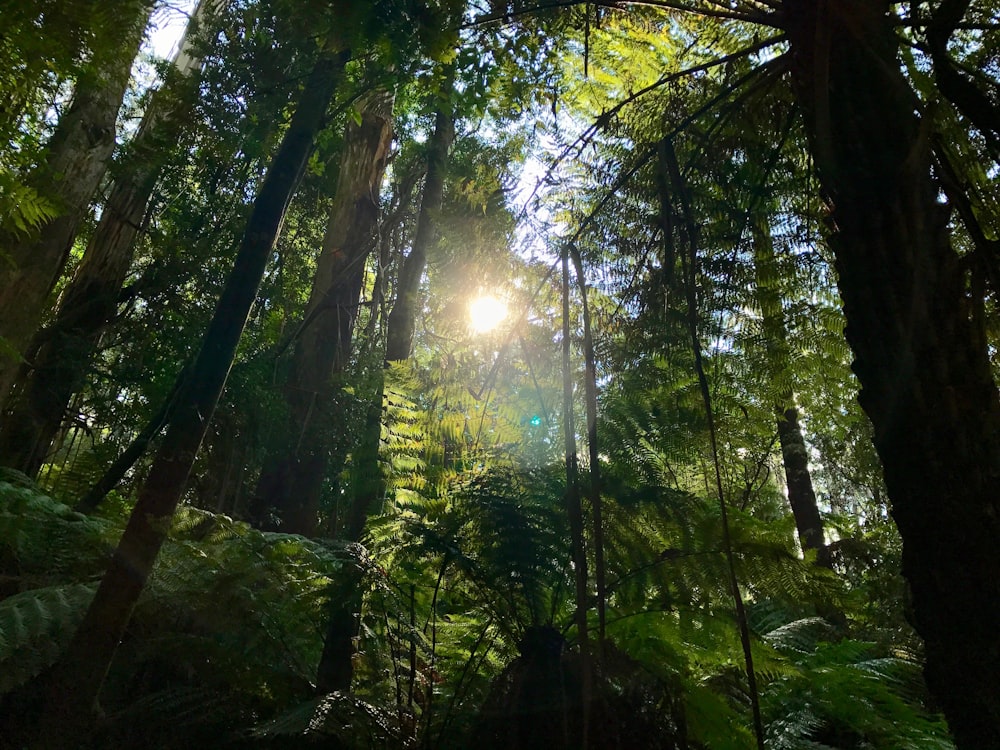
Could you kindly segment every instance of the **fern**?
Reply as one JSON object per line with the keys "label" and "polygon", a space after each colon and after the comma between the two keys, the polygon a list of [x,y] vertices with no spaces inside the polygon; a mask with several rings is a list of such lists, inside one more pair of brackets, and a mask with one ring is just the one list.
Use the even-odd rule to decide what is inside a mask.
{"label": "fern", "polygon": [[96,590],[96,585],[70,584],[29,590],[0,601],[0,696],[22,685],[56,662],[62,654],[83,617]]}
{"label": "fern", "polygon": [[[58,212],[52,202],[32,187],[19,182],[16,176],[0,168],[0,227],[15,235],[28,235],[36,231],[47,221],[55,217]],[[4,254],[0,254],[0,263],[10,263],[10,259]]]}
{"label": "fern", "polygon": [[85,581],[100,574],[109,554],[109,544],[113,536],[112,528],[106,521],[85,516],[43,494],[28,479],[12,477],[7,469],[7,478],[17,482],[0,481],[0,574],[11,577],[20,589],[37,588],[72,581]]}
{"label": "fern", "polygon": [[302,738],[335,737],[341,742],[338,746],[354,750],[366,750],[370,748],[398,746],[399,737],[394,720],[387,710],[349,694],[334,693],[311,699],[289,709],[270,721],[253,728],[250,735],[257,738],[294,737]]}
{"label": "fern", "polygon": [[875,747],[902,747],[918,749],[950,750],[953,746],[943,721],[927,714],[921,707],[926,698],[918,664],[905,659],[873,656],[873,644],[849,640],[830,642],[831,627],[822,620],[808,618],[788,623],[764,635],[764,640],[779,651],[788,655],[798,668],[796,672],[770,682],[763,693],[766,711],[773,718],[768,724],[769,744],[774,747],[792,749],[837,746],[842,742],[868,743]]}

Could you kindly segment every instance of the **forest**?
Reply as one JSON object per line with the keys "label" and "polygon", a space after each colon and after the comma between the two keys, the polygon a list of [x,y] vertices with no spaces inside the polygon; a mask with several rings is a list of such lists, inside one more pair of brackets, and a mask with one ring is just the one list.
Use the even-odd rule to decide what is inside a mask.
{"label": "forest", "polygon": [[0,666],[0,750],[132,748],[506,750],[1000,750],[1000,5],[987,0],[0,0]]}

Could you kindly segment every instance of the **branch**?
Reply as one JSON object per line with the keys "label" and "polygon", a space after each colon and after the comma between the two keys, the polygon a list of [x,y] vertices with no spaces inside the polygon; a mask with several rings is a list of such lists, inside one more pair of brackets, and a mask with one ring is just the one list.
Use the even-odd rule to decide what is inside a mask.
{"label": "branch", "polygon": [[596,118],[595,122],[562,151],[551,163],[545,173],[536,183],[535,187],[525,201],[526,208],[536,196],[542,184],[546,184],[558,166],[575,150],[579,154],[596,134],[610,124],[611,119],[615,117],[627,106],[647,94],[665,85],[684,77],[708,70],[748,56],[781,42],[786,38],[783,33],[729,55],[666,75],[629,96]]}
{"label": "branch", "polygon": [[[588,4],[620,11],[625,6],[655,7],[703,16],[772,26],[776,26],[774,19],[776,14],[770,13],[739,12],[731,10],[718,10],[702,7],[697,7],[672,0],[630,0],[595,2],[584,0],[555,0],[557,1],[506,11],[501,11],[482,15],[459,25],[459,29],[473,28],[492,23],[500,22],[507,23],[512,22],[515,18],[549,10],[553,10]],[[770,3],[763,3],[771,8]]]}

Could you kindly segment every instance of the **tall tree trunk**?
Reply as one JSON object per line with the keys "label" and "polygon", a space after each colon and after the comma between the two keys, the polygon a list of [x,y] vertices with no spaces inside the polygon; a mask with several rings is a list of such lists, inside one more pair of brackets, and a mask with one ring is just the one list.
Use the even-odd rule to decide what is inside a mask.
{"label": "tall tree trunk", "polygon": [[349,53],[322,53],[301,92],[296,111],[257,195],[233,267],[194,364],[177,403],[171,422],[111,563],[65,656],[52,675],[43,727],[36,748],[48,750],[79,747],[92,721],[95,703],[111,661],[164,539],[184,486],[226,380],[240,338],[289,203],[305,169],[315,139],[342,74]]}
{"label": "tall tree trunk", "polygon": [[417,312],[420,301],[420,282],[426,266],[428,251],[435,237],[435,222],[443,204],[444,186],[449,151],[456,135],[452,105],[455,71],[453,63],[444,72],[445,81],[435,119],[435,128],[429,143],[426,176],[416,230],[410,251],[402,265],[396,287],[396,299],[387,321],[387,341],[385,359],[389,362],[407,360],[411,352]]}
{"label": "tall tree trunk", "polygon": [[[129,150],[128,160],[114,184],[76,274],[61,295],[54,322],[37,332],[28,348],[30,363],[21,369],[0,432],[0,461],[35,477],[49,451],[73,395],[83,386],[93,354],[108,324],[114,319],[119,295],[132,262],[135,242],[163,164],[163,154],[183,126],[185,105],[181,100],[169,101],[170,94],[155,94]],[[190,27],[196,28],[215,14],[223,0],[200,0],[174,62],[175,73],[186,78],[201,66]]]}
{"label": "tall tree trunk", "polygon": [[[793,391],[790,385],[780,385],[775,401],[776,423],[782,454],[789,503],[795,523],[800,544],[804,552],[815,551],[817,563],[827,568],[831,565],[828,547],[825,543],[823,526],[808,466],[808,452],[800,425]],[[755,291],[762,318],[769,378],[772,384],[783,384],[788,382],[789,353],[787,343],[787,333],[780,295],[777,285],[779,276],[772,237],[766,225],[762,226],[757,218],[751,218],[751,228],[754,256]]]}
{"label": "tall tree trunk", "polygon": [[71,107],[62,117],[47,147],[44,161],[27,180],[28,185],[56,204],[58,214],[27,236],[0,231],[0,337],[8,344],[0,353],[0,406],[2,410],[21,363],[12,353],[22,354],[44,315],[47,300],[65,266],[78,229],[99,187],[115,145],[116,120],[130,76],[132,64],[139,50],[152,2],[129,3],[114,44],[96,51],[89,74],[78,79]]}
{"label": "tall tree trunk", "polygon": [[[404,361],[410,357],[419,297],[419,285],[426,263],[428,250],[434,238],[434,221],[442,206],[448,153],[454,139],[454,123],[451,98],[453,93],[454,67],[450,66],[445,72],[445,84],[429,145],[427,170],[415,234],[410,253],[404,261],[397,283],[396,299],[387,321],[386,363]],[[352,475],[352,500],[342,524],[341,538],[354,542],[361,541],[367,519],[384,488],[379,462],[380,437],[383,419],[384,377],[380,377],[366,414],[364,431],[354,457]],[[321,691],[348,690],[353,676],[353,642],[358,632],[358,614],[362,603],[361,574],[356,571],[333,603],[318,672],[317,685]]]}
{"label": "tall tree trunk", "polygon": [[297,337],[291,372],[286,385],[286,399],[289,411],[291,440],[284,455],[275,456],[261,475],[256,495],[257,519],[275,512],[280,520],[278,527],[285,532],[312,535],[316,532],[322,490],[329,462],[331,424],[328,419],[333,400],[331,377],[343,369],[350,357],[352,336],[368,257],[376,242],[379,196],[392,136],[393,95],[380,89],[361,102],[361,124],[350,122],[345,131],[338,183],[304,321]]}
{"label": "tall tree trunk", "polygon": [[963,266],[950,244],[947,210],[940,204],[931,173],[930,137],[915,115],[916,100],[900,70],[892,15],[886,0],[840,0],[823,3],[797,2],[785,5],[796,95],[804,111],[815,161],[832,210],[832,245],[847,324],[846,336],[855,354],[853,368],[862,386],[859,401],[871,420],[895,520],[903,541],[903,572],[911,589],[914,626],[926,642],[926,681],[942,706],[960,748],[982,750],[1000,747],[1000,695],[996,681],[1000,668],[1000,460],[1000,399],[991,373],[986,344],[974,325]]}
{"label": "tall tree trunk", "polygon": [[598,400],[596,357],[587,287],[582,257],[577,247],[571,245],[570,249],[580,295],[583,324],[583,339],[585,370],[584,380],[589,468],[589,496],[593,521],[593,540],[595,568],[596,603],[598,615],[598,630],[599,656],[603,656],[606,625],[606,607],[607,603],[606,568],[604,549],[603,507],[601,492],[601,464],[597,430]]}
{"label": "tall tree trunk", "polygon": [[575,588],[575,621],[580,649],[581,679],[581,715],[577,717],[581,724],[581,750],[589,749],[589,725],[592,694],[592,675],[590,657],[588,621],[588,573],[584,522],[578,480],[578,459],[576,445],[574,405],[574,385],[571,364],[569,253],[568,248],[563,251],[562,264],[562,355],[564,452],[566,485],[565,500],[571,539],[571,559],[573,564]]}
{"label": "tall tree trunk", "polygon": [[[360,615],[364,594],[362,587],[364,571],[356,564],[345,570],[344,578],[337,582],[336,594],[332,596],[323,649],[318,667],[316,684],[318,692],[349,691],[353,675],[354,642],[359,633]],[[339,536],[345,541],[356,543],[362,539],[368,515],[384,491],[385,485],[379,462],[380,442],[383,420],[384,376],[380,373],[376,391],[366,411],[364,429],[354,454],[351,475],[352,500],[342,521]]]}

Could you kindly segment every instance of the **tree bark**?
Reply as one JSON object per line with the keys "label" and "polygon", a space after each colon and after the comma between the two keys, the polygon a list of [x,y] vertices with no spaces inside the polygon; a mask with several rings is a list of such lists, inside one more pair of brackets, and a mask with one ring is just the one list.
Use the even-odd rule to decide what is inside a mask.
{"label": "tree bark", "polygon": [[350,357],[352,336],[368,257],[376,243],[379,195],[392,136],[393,95],[381,89],[362,102],[361,124],[350,122],[346,128],[336,193],[330,210],[325,237],[303,323],[296,342],[291,372],[286,385],[291,440],[285,454],[274,457],[262,474],[256,494],[257,521],[273,513],[280,519],[277,525],[283,532],[315,535],[323,485],[329,463],[333,375],[343,370]]}
{"label": "tree bark", "polygon": [[[426,263],[428,249],[434,237],[434,220],[441,209],[448,153],[454,138],[454,124],[451,101],[454,79],[454,67],[445,72],[446,82],[429,145],[428,164],[416,231],[410,253],[404,261],[397,283],[396,301],[387,321],[386,362],[405,361],[411,354],[415,319],[419,298],[419,285]],[[352,475],[352,500],[341,526],[341,537],[356,543],[362,538],[367,518],[384,489],[379,463],[380,438],[383,419],[384,378],[380,377],[366,414],[364,431],[355,454]],[[362,603],[361,574],[357,571],[341,589],[341,594],[333,603],[318,672],[317,685],[320,691],[349,690],[353,674],[353,641],[358,635],[358,613]]]}
{"label": "tree bark", "polygon": [[793,390],[787,383],[790,358],[787,343],[787,334],[780,294],[777,288],[778,272],[772,238],[768,228],[752,217],[751,226],[754,256],[755,291],[762,318],[768,371],[771,383],[778,386],[774,405],[779,442],[781,447],[788,499],[803,552],[815,551],[817,563],[826,567],[831,567],[829,551],[825,541],[823,526],[808,466],[808,452],[799,421]]}
{"label": "tree bark", "polygon": [[427,170],[415,234],[410,251],[402,265],[396,287],[396,300],[387,321],[386,362],[405,361],[411,354],[416,316],[420,301],[420,282],[426,266],[428,250],[435,238],[435,222],[443,204],[444,186],[449,151],[455,137],[455,129],[452,100],[455,72],[454,65],[450,65],[445,72],[445,83],[435,121],[435,128],[430,140],[427,161]]}
{"label": "tree bark", "polygon": [[[44,161],[27,179],[27,184],[55,203],[59,214],[42,224],[38,232],[17,236],[8,231],[0,232],[0,335],[15,352],[23,355],[44,314],[48,298],[64,268],[77,232],[104,175],[115,145],[116,120],[130,76],[133,61],[138,53],[152,3],[148,0],[130,7],[134,14],[123,17],[114,44],[98,49],[91,64],[92,74],[78,79],[71,107],[62,117],[47,147]],[[4,405],[22,362],[8,353],[0,352],[0,410]]]}
{"label": "tree bark", "polygon": [[301,93],[296,111],[257,195],[232,270],[167,431],[108,570],[83,621],[51,679],[43,727],[35,748],[50,750],[78,747],[93,721],[95,703],[111,661],[164,540],[184,486],[226,380],[240,338],[289,203],[298,184],[349,54],[326,52],[320,56]]}
{"label": "tree bark", "polygon": [[[90,363],[104,332],[116,314],[119,295],[131,265],[136,240],[163,164],[164,149],[175,141],[184,121],[184,103],[160,92],[154,95],[129,150],[128,161],[116,180],[77,271],[60,298],[54,322],[37,332],[28,348],[31,363],[21,369],[0,433],[0,460],[34,478],[46,458],[72,398],[84,385]],[[173,64],[177,76],[189,77],[200,65],[189,26]],[[201,0],[192,17],[190,26],[196,28],[216,12],[223,0]]]}
{"label": "tree bark", "polygon": [[[429,145],[427,170],[415,234],[410,253],[404,261],[397,283],[396,301],[387,320],[386,362],[405,361],[411,355],[416,313],[420,297],[419,286],[426,265],[427,253],[434,238],[434,221],[442,206],[448,154],[455,135],[452,101],[455,67],[450,66],[445,72],[445,84]],[[383,418],[384,377],[380,377],[376,391],[366,413],[365,428],[355,455],[352,476],[352,501],[342,525],[342,537],[357,543],[362,537],[368,516],[384,490],[384,484],[379,464],[380,441]],[[355,573],[332,606],[316,683],[322,691],[349,690],[353,675],[353,640],[357,637],[362,596],[360,573]]]}
{"label": "tree bark", "polygon": [[882,0],[829,0],[825,3],[791,2],[785,8],[796,96],[804,112],[816,165],[832,209],[832,246],[847,323],[846,335],[855,355],[853,368],[861,384],[860,403],[871,420],[895,519],[903,541],[903,571],[911,589],[914,626],[926,642],[926,680],[943,708],[959,748],[1000,749],[1000,695],[995,686],[1000,669],[1000,549],[1000,405],[983,338],[973,322],[964,269],[950,243],[947,214],[931,176],[930,139],[914,112],[917,102],[900,70],[889,4]]}

